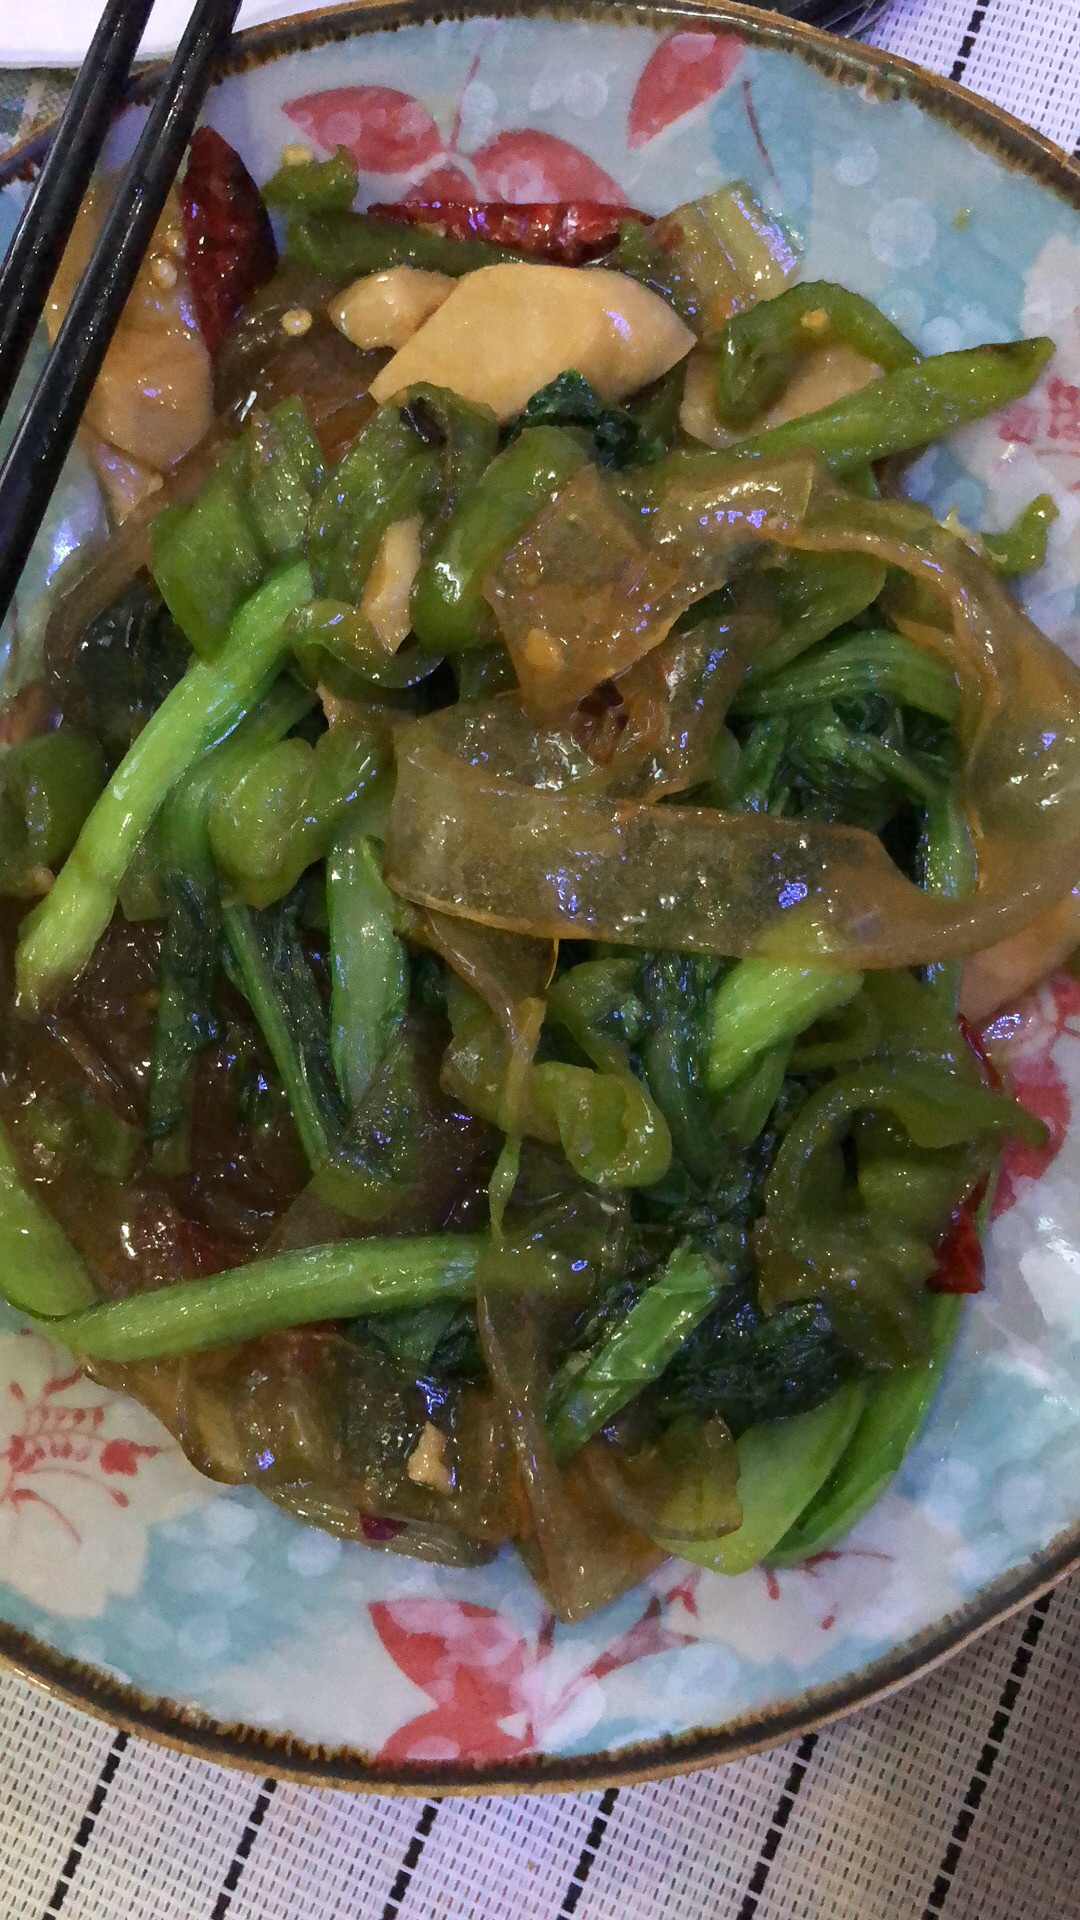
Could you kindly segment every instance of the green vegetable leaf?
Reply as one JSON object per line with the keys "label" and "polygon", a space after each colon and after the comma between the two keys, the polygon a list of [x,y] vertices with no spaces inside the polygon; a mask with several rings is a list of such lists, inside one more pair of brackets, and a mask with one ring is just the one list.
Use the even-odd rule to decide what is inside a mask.
{"label": "green vegetable leaf", "polygon": [[644,426],[639,418],[628,409],[604,404],[584,375],[572,370],[561,374],[531,397],[522,413],[509,429],[512,438],[524,428],[545,425],[580,428],[589,436],[599,466],[618,469],[646,464],[660,457],[666,449],[664,439]]}

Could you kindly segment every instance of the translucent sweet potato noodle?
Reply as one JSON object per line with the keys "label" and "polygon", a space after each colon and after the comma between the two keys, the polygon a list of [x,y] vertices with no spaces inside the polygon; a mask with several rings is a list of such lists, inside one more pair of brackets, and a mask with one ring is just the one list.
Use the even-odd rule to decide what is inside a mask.
{"label": "translucent sweet potato noodle", "polygon": [[[533,739],[550,743],[542,765],[522,750],[522,709],[450,710],[425,718],[399,738],[399,771],[388,842],[391,884],[418,904],[543,938],[586,938],[726,955],[822,960],[859,968],[916,965],[970,954],[1028,923],[1075,883],[1080,826],[1080,673],[1021,613],[979,556],[918,506],[857,497],[836,485],[809,456],[734,465],[705,479],[679,472],[632,517],[592,471],[569,483],[496,570],[487,590],[518,668],[524,706],[541,717]],[[551,748],[553,715],[572,709],[588,683],[633,676],[693,604],[737,577],[769,547],[870,555],[895,569],[895,625],[949,663],[960,687],[961,796],[977,852],[978,884],[971,897],[955,901],[924,891],[901,873],[877,838],[859,828],[666,804],[599,791]],[[747,666],[770,633],[750,620],[731,641]]]}

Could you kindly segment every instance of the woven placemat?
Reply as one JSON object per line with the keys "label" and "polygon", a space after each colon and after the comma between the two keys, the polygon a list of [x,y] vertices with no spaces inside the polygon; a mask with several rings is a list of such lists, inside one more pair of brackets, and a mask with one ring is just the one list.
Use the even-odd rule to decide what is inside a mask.
{"label": "woven placemat", "polygon": [[[230,1920],[607,1920],[937,1920],[1080,1920],[1080,1578],[997,1628],[937,1672],[881,1706],[754,1759],[677,1781],[578,1795],[461,1800],[357,1799],[232,1772],[149,1746],[39,1694],[17,1676],[0,1675],[0,1920]],[[996,100],[1080,157],[1080,0],[899,0],[895,0],[871,37]],[[58,110],[70,75],[0,71],[0,151]]]}

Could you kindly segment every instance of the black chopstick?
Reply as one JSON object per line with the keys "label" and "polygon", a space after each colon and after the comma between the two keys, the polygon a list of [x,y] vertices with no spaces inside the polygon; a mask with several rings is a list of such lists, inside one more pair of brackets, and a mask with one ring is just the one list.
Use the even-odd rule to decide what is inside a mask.
{"label": "black chopstick", "polygon": [[106,135],[154,0],[111,0],[100,21],[32,193],[0,269],[0,416],[9,402],[17,376]]}
{"label": "black chopstick", "polygon": [[174,58],[158,89],[145,126],[43,370],[36,383],[0,472],[0,620],[6,613],[101,364],[178,169],[218,58],[232,28],[241,0],[198,0]]}

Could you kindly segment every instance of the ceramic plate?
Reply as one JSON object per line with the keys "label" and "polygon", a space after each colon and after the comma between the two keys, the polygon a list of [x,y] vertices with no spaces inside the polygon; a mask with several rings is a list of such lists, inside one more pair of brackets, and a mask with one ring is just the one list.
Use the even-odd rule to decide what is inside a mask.
{"label": "ceramic plate", "polygon": [[[584,1626],[558,1627],[511,1552],[483,1570],[446,1571],[306,1530],[253,1491],[223,1491],[197,1476],[146,1412],[87,1383],[62,1353],[7,1314],[0,1336],[0,1650],[88,1707],[213,1757],[355,1787],[561,1786],[690,1766],[783,1738],[910,1676],[1080,1558],[1080,1136],[1069,1123],[1080,1085],[1080,982],[1060,975],[1004,1023],[1019,1092],[1049,1123],[1048,1149],[1014,1155],[1001,1187],[984,1293],[973,1301],[926,1429],[887,1496],[843,1544],[797,1569],[724,1579],[675,1562]],[[1046,567],[1027,589],[1031,612],[1080,658],[1080,181],[1058,153],[989,108],[910,67],[732,7],[432,17],[423,5],[345,10],[249,35],[211,96],[206,114],[264,178],[289,140],[354,150],[367,199],[390,202],[421,182],[438,197],[622,200],[654,213],[739,175],[799,236],[807,277],[837,278],[872,298],[928,352],[1046,331],[1060,348],[1039,389],[1000,419],[924,456],[911,472],[914,492],[972,525],[999,527],[1030,496],[1052,489],[1061,509]],[[7,633],[6,693],[34,673],[43,587],[60,556],[99,525],[100,507],[84,470],[70,464]],[[11,228],[24,186],[0,192],[0,238]],[[117,131],[116,151],[131,143],[135,109]]]}

